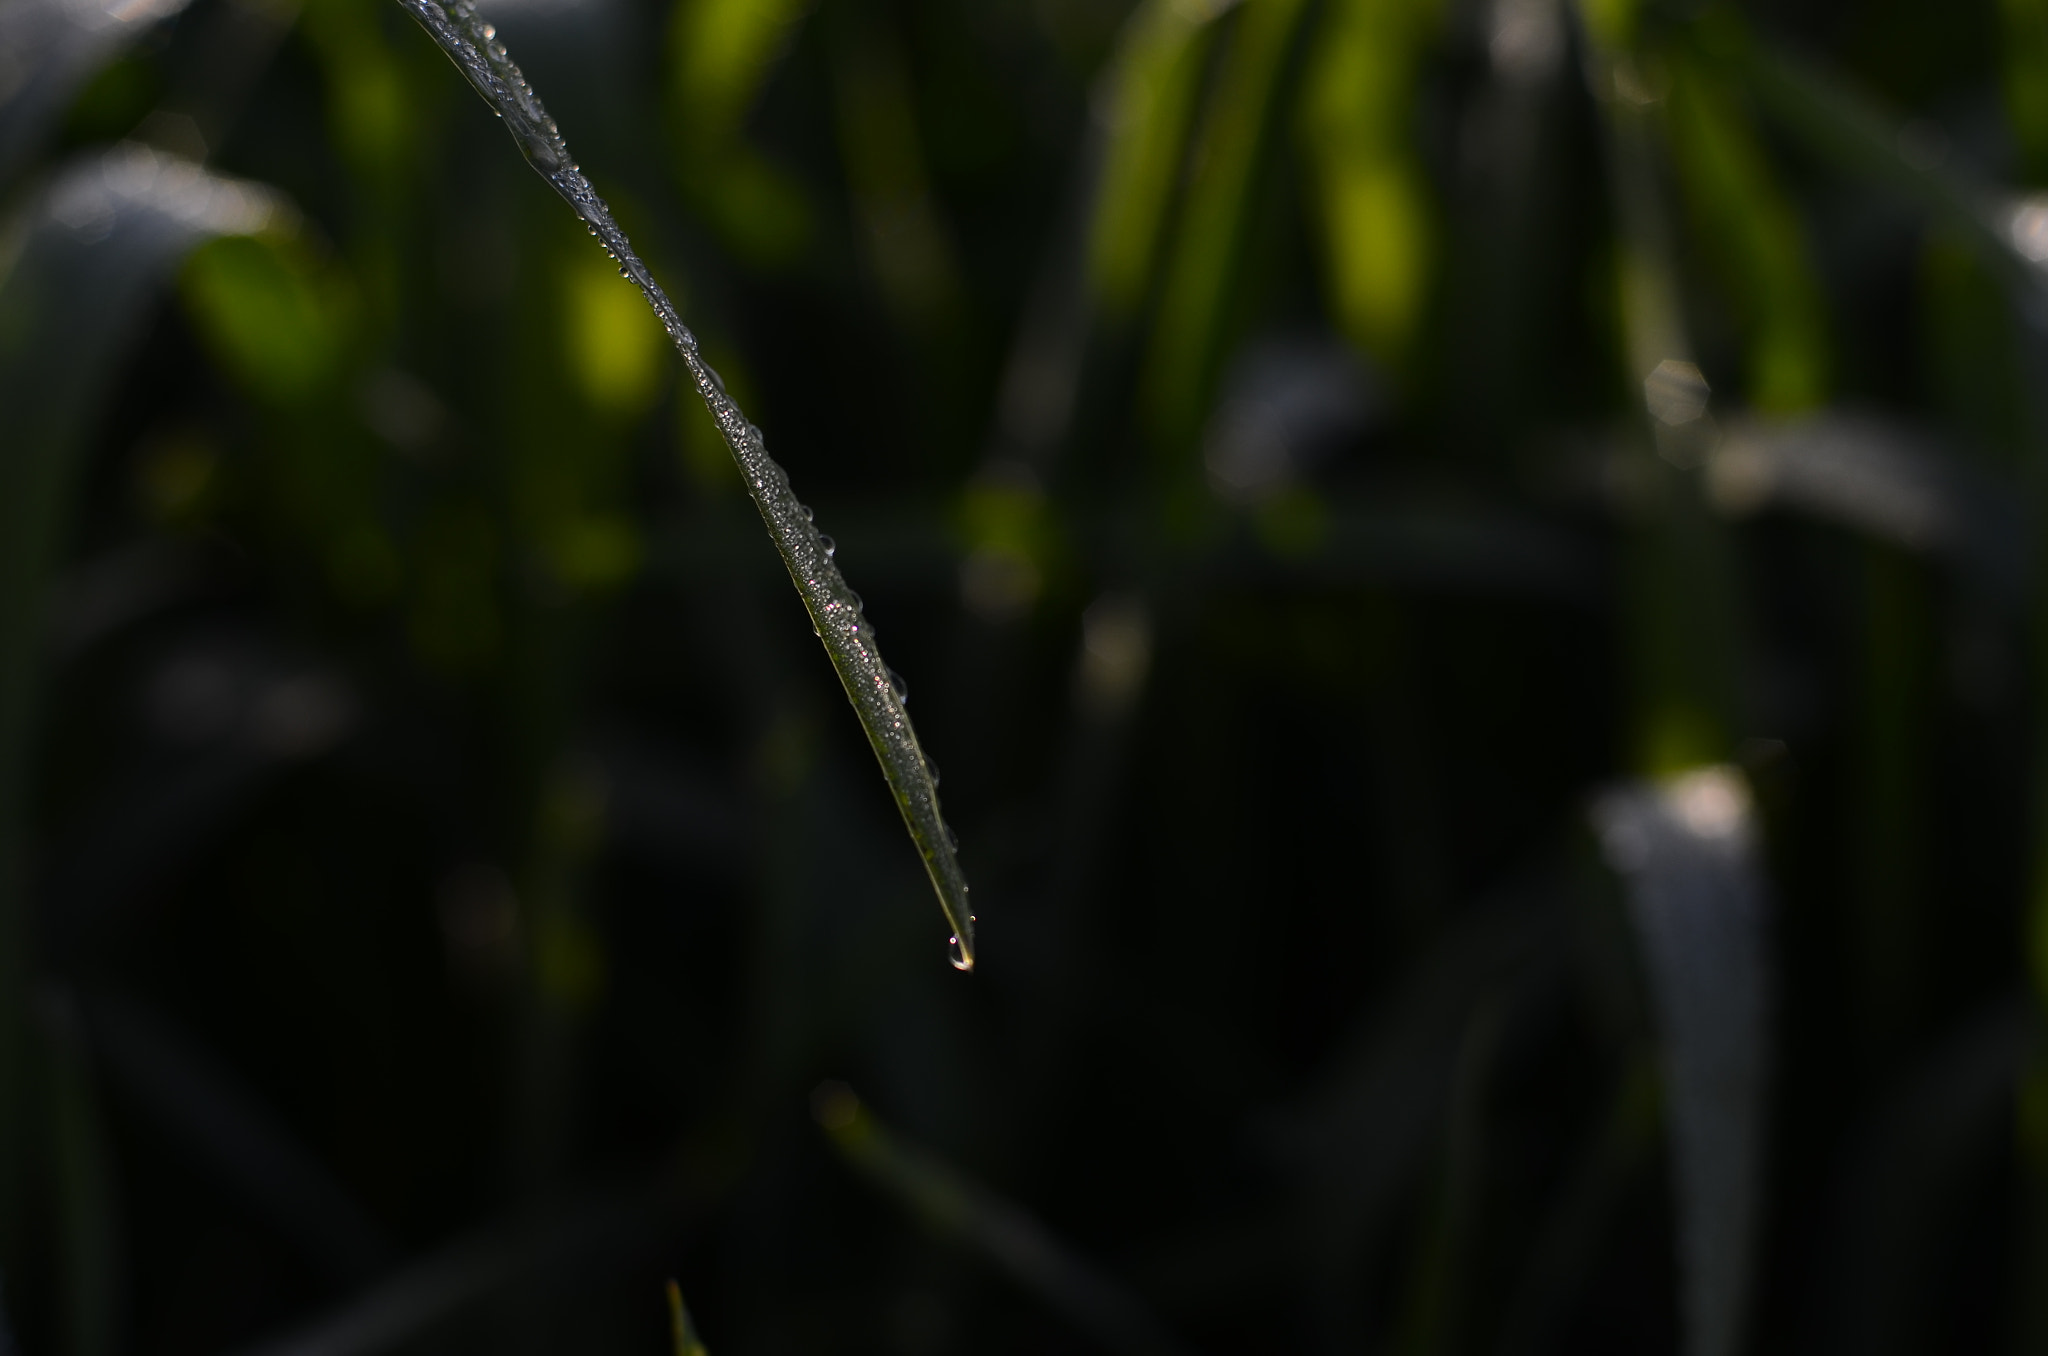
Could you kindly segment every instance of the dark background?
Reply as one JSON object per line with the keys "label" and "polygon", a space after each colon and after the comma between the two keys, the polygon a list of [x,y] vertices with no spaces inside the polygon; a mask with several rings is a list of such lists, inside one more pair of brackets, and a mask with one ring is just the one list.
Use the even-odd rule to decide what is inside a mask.
{"label": "dark background", "polygon": [[[37,1356],[663,1351],[670,1275],[718,1356],[827,1351],[2037,1351],[2048,1338],[2048,1120],[2026,939],[2042,891],[2031,508],[2041,478],[2044,298],[2021,193],[2048,174],[2048,8],[2033,0],[1696,7],[1516,0],[982,0],[526,0],[483,8],[826,532],[909,688],[980,915],[980,965],[950,969],[943,923],[865,740],[709,421],[640,300],[399,6],[357,0],[199,0],[159,21],[14,0],[1,16],[0,481],[0,1352]],[[1761,1151],[1727,1148],[1762,1205],[1714,1255],[1751,1282],[1682,1300],[1714,1202],[1673,1196],[1687,1153],[1661,1073],[1688,1059],[1637,939],[1651,878],[1588,828],[1601,789],[1721,766],[1756,844],[1726,886],[1761,905],[1754,974],[1687,950],[1699,993],[1772,992],[1761,1043],[1737,1052]],[[173,230],[173,155],[269,190],[267,216]],[[103,213],[62,205],[121,141],[144,184]],[[1659,422],[1657,362],[1712,392],[1704,416]]]}

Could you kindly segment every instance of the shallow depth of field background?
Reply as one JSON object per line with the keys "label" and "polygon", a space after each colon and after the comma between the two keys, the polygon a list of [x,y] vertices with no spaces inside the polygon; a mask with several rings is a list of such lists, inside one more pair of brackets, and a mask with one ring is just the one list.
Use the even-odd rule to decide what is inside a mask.
{"label": "shallow depth of field background", "polygon": [[[389,0],[192,0],[188,7],[0,1],[0,931],[0,1353],[11,1356],[659,1355],[673,1275],[715,1356],[839,1352],[2009,1352],[2048,1350],[2048,1078],[2029,916],[2048,892],[2036,507],[2047,479],[2048,133],[2048,6],[2037,0],[1700,5],[1584,0],[485,0],[482,6],[825,531],[902,676],[975,892],[982,961],[965,975],[870,751],[713,429],[646,308],[425,35]],[[1701,769],[1755,845],[1720,885],[1760,908],[1744,973],[1704,946],[1647,966],[1644,882],[1686,895],[1687,868],[1635,856],[1598,809]],[[1704,1139],[1673,1135],[1671,994],[1768,996]],[[1753,1184],[1755,1211],[1673,1194],[1686,1154]]]}

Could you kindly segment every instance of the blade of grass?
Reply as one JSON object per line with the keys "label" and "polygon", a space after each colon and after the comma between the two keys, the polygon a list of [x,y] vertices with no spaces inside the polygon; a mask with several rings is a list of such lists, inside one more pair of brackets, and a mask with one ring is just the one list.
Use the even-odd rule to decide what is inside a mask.
{"label": "blade of grass", "polygon": [[2039,0],[2001,0],[2002,75],[2008,120],[2018,142],[2027,179],[2037,184],[2048,179],[2048,5]]}
{"label": "blade of grass", "polygon": [[1880,416],[1840,409],[1791,422],[1732,420],[1707,461],[1708,492],[1718,508],[1738,516],[1777,505],[1840,524],[1910,551],[1950,557],[1959,570],[2002,602],[2017,607],[2030,588],[2031,525],[2017,486],[2005,484],[1920,430]]}
{"label": "blade of grass", "polygon": [[1347,337],[1383,361],[1396,366],[1405,357],[1427,294],[1434,265],[1433,207],[1413,142],[1412,126],[1421,61],[1438,8],[1432,0],[1349,0],[1329,7],[1305,73],[1301,131],[1315,170],[1331,294],[1337,319]]}
{"label": "blade of grass", "polygon": [[1269,141],[1269,124],[1295,45],[1306,0],[1246,0],[1238,16],[1213,102],[1201,132],[1194,175],[1166,267],[1164,290],[1142,381],[1148,421],[1163,453],[1184,453],[1206,414],[1206,396],[1222,344],[1226,311],[1252,213],[1258,177]]}
{"label": "blade of grass", "polygon": [[1782,193],[1740,104],[1717,74],[1691,54],[1675,53],[1668,65],[1671,83],[1668,120],[1673,164],[1698,239],[1716,257],[1746,329],[1746,396],[1750,406],[1765,413],[1788,414],[1818,406],[1825,398],[1830,366],[1823,302],[1798,215]]}
{"label": "blade of grass", "polygon": [[774,268],[798,262],[812,243],[816,211],[801,181],[744,137],[744,123],[806,19],[809,0],[683,0],[674,9],[669,35],[671,119],[682,155],[679,169],[693,203],[720,231],[728,249],[751,264]]}
{"label": "blade of grass", "polygon": [[98,1078],[76,1003],[68,991],[54,986],[39,994],[39,1007],[48,1041],[51,1153],[59,1263],[63,1349],[70,1356],[111,1356],[118,1349],[126,1288],[120,1210],[113,1151]]}
{"label": "blade of grass", "polygon": [[400,0],[499,116],[530,165],[564,198],[647,299],[679,352],[690,379],[717,424],[873,748],[954,935],[949,942],[955,967],[970,970],[974,962],[973,917],[968,908],[968,888],[938,802],[935,779],[912,728],[892,673],[883,662],[857,595],[848,587],[833,559],[834,545],[814,526],[811,513],[796,497],[781,466],[768,453],[761,431],[748,421],[700,352],[698,342],[569,153],[557,128],[489,25],[467,1]]}
{"label": "blade of grass", "polygon": [[1619,329],[1627,390],[1641,393],[1639,435],[1630,448],[1644,490],[1643,508],[1627,537],[1626,589],[1634,688],[1636,763],[1651,774],[1666,774],[1726,758],[1736,716],[1737,622],[1728,542],[1707,509],[1696,469],[1711,439],[1708,384],[1696,365],[1682,303],[1673,225],[1666,198],[1663,112],[1645,53],[1624,44],[1634,27],[1632,5],[1584,2],[1579,6],[1589,53],[1584,69],[1599,111],[1613,209]]}
{"label": "blade of grass", "polygon": [[1375,1264],[1410,1184],[1416,1180],[1454,1095],[1460,1056],[1475,1012],[1492,1003],[1512,1015],[1520,1002],[1556,977],[1565,958],[1563,923],[1540,881],[1531,897],[1515,897],[1471,910],[1440,933],[1407,968],[1398,988],[1359,1019],[1304,1098],[1272,1119],[1264,1135],[1273,1157],[1294,1180],[1308,1254],[1300,1283],[1316,1304],[1323,1340],[1333,1349],[1350,1349],[1376,1339],[1356,1278]]}
{"label": "blade of grass", "polygon": [[357,1296],[285,1334],[247,1348],[247,1356],[366,1356],[401,1348],[468,1315],[512,1287],[560,1287],[575,1284],[578,1273],[647,1247],[668,1223],[677,1204],[668,1188],[644,1184],[629,1192],[593,1193],[443,1246]]}
{"label": "blade of grass", "polygon": [[1627,884],[1629,912],[1641,951],[1659,1034],[1675,1171],[1686,1351],[1695,1356],[1735,1356],[1748,1323],[1762,1201],[1766,1095],[1770,1063],[1767,899],[1749,793],[1736,770],[1724,766],[1702,768],[1662,782],[1636,781],[1614,788],[1598,799],[1591,813],[1608,863]]}
{"label": "blade of grass", "polygon": [[1405,1310],[1398,1327],[1397,1349],[1417,1356],[1465,1349],[1471,1324],[1471,1282],[1483,1214],[1489,1152],[1488,1085],[1496,1076],[1503,1014],[1498,1001],[1483,1000],[1468,1017],[1446,1112],[1442,1160],[1423,1223],[1418,1262],[1406,1287]]}
{"label": "blade of grass", "polygon": [[[0,240],[0,400],[8,426],[8,455],[0,458],[0,1106],[21,1107],[27,1103],[27,986],[32,970],[28,916],[27,810],[43,662],[47,594],[84,446],[121,356],[166,275],[191,247],[210,236],[256,232],[277,208],[271,196],[139,147],[80,158],[61,173]],[[12,1257],[23,1156],[21,1116],[0,1116],[0,1262]]]}
{"label": "blade of grass", "polygon": [[1590,1132],[1544,1220],[1518,1280],[1509,1292],[1495,1348],[1500,1356],[1532,1356],[1550,1349],[1557,1330],[1597,1261],[1599,1250],[1631,1177],[1649,1161],[1659,1126],[1658,1088],[1653,1063],[1645,1052],[1630,1053],[1602,1116]]}
{"label": "blade of grass", "polygon": [[78,996],[83,1025],[117,1095],[126,1097],[155,1126],[180,1143],[205,1168],[239,1192],[245,1204],[300,1249],[328,1279],[338,1284],[360,1283],[382,1268],[391,1251],[381,1232],[327,1170],[232,1072],[221,1066],[190,1037],[178,1031],[166,1015],[127,995],[86,991]]}
{"label": "blade of grass", "polygon": [[0,97],[0,185],[4,185],[24,163],[82,83],[152,26],[183,9],[189,0],[14,0],[0,9],[0,72],[6,72],[5,95]]}
{"label": "blade of grass", "polygon": [[1962,1240],[1969,1197],[1996,1173],[2001,1176],[2013,1094],[2039,1053],[2040,1031],[2024,1000],[2016,995],[1993,1002],[1957,1023],[1908,1066],[1850,1131],[1830,1193],[1821,1255],[1828,1261],[1815,1286],[1809,1349],[1829,1348],[1878,1356],[1928,1349],[1941,1343],[1936,1258]]}
{"label": "blade of grass", "polygon": [[1717,7],[1689,32],[1696,51],[1733,71],[1751,90],[1761,107],[1829,164],[1891,189],[1957,231],[2006,284],[2030,296],[2043,285],[2042,260],[2022,248],[2024,218],[2006,197],[1941,160],[1914,153],[1900,122],[1817,69],[1756,39],[1726,7]]}
{"label": "blade of grass", "polygon": [[1126,23],[1114,69],[1097,95],[1099,114],[1107,123],[1101,190],[1096,200],[1089,247],[1089,276],[1103,307],[1114,318],[1128,318],[1140,305],[1152,277],[1159,236],[1183,169],[1187,127],[1200,86],[1213,19],[1231,7],[1232,0],[1150,0]]}
{"label": "blade of grass", "polygon": [[1017,1206],[998,1197],[926,1151],[902,1142],[881,1125],[844,1083],[827,1082],[813,1093],[813,1114],[849,1163],[880,1187],[906,1204],[935,1232],[981,1250],[1016,1281],[1048,1303],[1104,1347],[1120,1351],[1165,1354],[1183,1350],[1137,1298],[1054,1239],[1044,1226]]}
{"label": "blade of grass", "polygon": [[665,1283],[665,1292],[670,1312],[672,1344],[674,1356],[709,1356],[707,1348],[699,1338],[683,1298],[679,1284],[673,1278]]}

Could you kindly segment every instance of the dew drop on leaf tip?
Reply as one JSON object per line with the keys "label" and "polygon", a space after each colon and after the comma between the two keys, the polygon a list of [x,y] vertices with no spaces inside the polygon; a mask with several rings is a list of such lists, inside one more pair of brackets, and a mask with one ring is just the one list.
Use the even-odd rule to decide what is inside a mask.
{"label": "dew drop on leaf tip", "polygon": [[971,954],[961,943],[957,935],[948,938],[949,960],[955,969],[965,972],[971,971],[974,966],[974,960]]}

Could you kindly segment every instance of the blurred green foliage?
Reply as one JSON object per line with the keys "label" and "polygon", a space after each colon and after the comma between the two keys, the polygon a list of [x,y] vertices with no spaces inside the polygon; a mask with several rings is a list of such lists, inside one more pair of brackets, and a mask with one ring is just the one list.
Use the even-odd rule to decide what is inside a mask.
{"label": "blurred green foliage", "polygon": [[1691,5],[1630,0],[518,0],[481,6],[805,499],[908,678],[982,918],[982,964],[956,976],[868,750],[661,327],[427,39],[387,0],[209,0],[120,7],[5,0],[0,74],[0,249],[0,1354],[828,1351],[2037,1351],[2048,1338],[2048,771],[2037,528],[2048,435],[2048,9],[2039,3]]}

